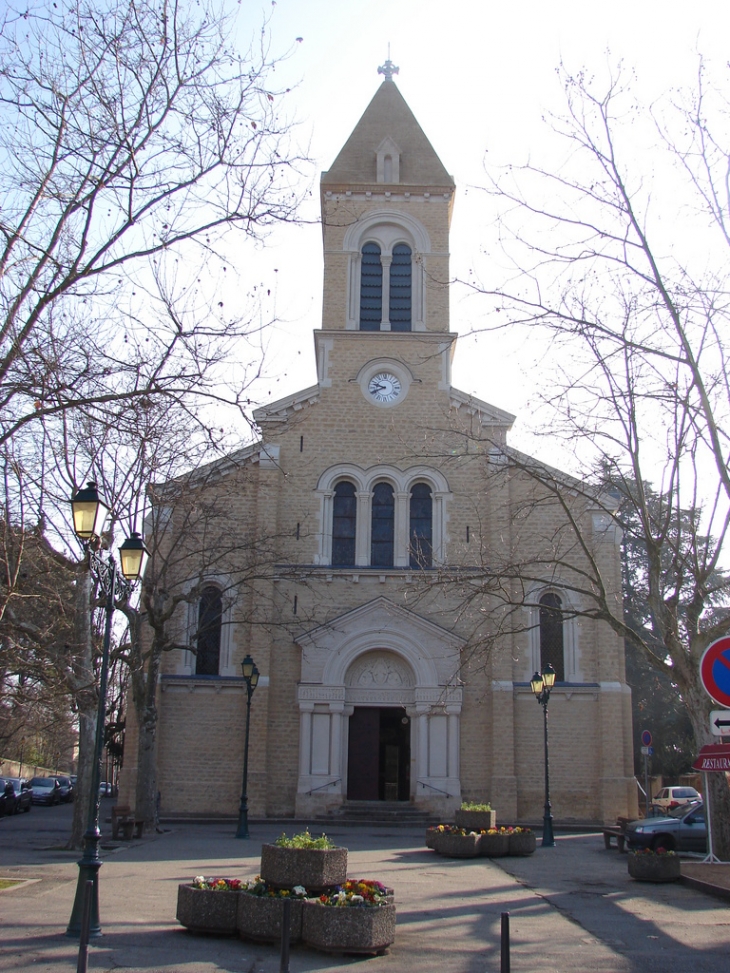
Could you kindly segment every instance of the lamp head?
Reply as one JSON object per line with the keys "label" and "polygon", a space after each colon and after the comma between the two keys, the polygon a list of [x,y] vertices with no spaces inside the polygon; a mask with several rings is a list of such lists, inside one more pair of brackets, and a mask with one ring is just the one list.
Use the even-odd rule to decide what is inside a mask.
{"label": "lamp head", "polygon": [[552,665],[548,663],[547,665],[543,667],[542,676],[543,681],[546,688],[551,689],[554,685],[556,677],[556,672]]}
{"label": "lamp head", "polygon": [[254,661],[248,653],[241,663],[243,677],[247,682],[252,679],[254,671],[257,671]]}
{"label": "lamp head", "polygon": [[110,508],[99,495],[95,481],[89,481],[86,487],[78,490],[72,497],[71,501],[74,530],[77,536],[83,541],[87,541],[94,537],[100,537]]}
{"label": "lamp head", "polygon": [[260,675],[258,668],[254,665],[253,671],[250,678],[249,682],[252,691],[255,689],[258,683]]}
{"label": "lamp head", "polygon": [[530,682],[531,689],[536,696],[540,696],[543,688],[543,678],[540,672],[535,672]]}
{"label": "lamp head", "polygon": [[134,582],[142,578],[149,558],[149,552],[138,532],[132,532],[132,536],[126,539],[119,549],[122,574],[127,581]]}

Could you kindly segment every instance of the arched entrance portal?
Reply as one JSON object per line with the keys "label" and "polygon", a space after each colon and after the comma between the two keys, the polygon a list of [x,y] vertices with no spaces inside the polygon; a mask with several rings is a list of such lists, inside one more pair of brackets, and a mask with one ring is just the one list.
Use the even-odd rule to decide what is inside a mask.
{"label": "arched entrance portal", "polygon": [[348,771],[346,796],[348,800],[375,801],[408,801],[410,796],[411,722],[404,707],[370,707],[356,706],[349,718],[348,743]]}

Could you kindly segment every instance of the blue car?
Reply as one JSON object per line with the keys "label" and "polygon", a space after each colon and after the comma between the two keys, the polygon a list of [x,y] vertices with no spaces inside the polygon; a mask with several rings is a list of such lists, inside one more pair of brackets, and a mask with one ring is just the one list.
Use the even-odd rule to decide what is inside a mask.
{"label": "blue car", "polygon": [[707,849],[707,832],[705,819],[704,804],[700,802],[693,802],[673,809],[663,816],[646,818],[630,822],[626,829],[626,838],[629,848],[650,848],[655,851],[660,847],[670,851],[688,851],[705,853]]}

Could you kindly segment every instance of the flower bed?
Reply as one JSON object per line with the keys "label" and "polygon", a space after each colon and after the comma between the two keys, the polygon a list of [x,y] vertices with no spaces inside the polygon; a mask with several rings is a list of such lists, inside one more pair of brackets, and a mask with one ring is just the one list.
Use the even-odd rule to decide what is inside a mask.
{"label": "flower bed", "polygon": [[274,889],[258,877],[244,887],[238,902],[237,927],[239,936],[243,939],[265,943],[277,943],[281,940],[285,901],[291,901],[290,944],[296,944],[301,940],[302,928],[302,906],[308,892],[301,886],[293,887],[291,891]]}
{"label": "flower bed", "polygon": [[532,829],[516,827],[507,829],[508,835],[508,854],[511,856],[526,856],[535,852],[536,848],[536,837]]}
{"label": "flower bed", "polygon": [[496,811],[492,810],[476,810],[461,808],[455,812],[455,826],[472,831],[484,831],[496,828]]}
{"label": "flower bed", "polygon": [[509,852],[509,830],[505,828],[498,829],[494,828],[488,830],[480,835],[479,840],[479,856],[493,858],[506,856]]}
{"label": "flower bed", "polygon": [[178,895],[176,919],[191,932],[216,935],[234,935],[236,931],[238,902],[241,895],[242,881],[233,879],[206,879],[202,876],[197,876],[191,885],[185,884],[178,885]]}
{"label": "flower bed", "polygon": [[659,849],[655,852],[649,849],[629,851],[628,858],[628,875],[638,881],[652,882],[656,883],[676,881],[680,878],[680,859],[674,852]]}
{"label": "flower bed", "polygon": [[447,857],[470,858],[479,856],[479,847],[480,835],[476,833],[453,828],[449,830],[442,831],[434,837],[432,847],[437,853]]}
{"label": "flower bed", "polygon": [[381,883],[368,880],[346,882],[315,900],[308,900],[303,904],[302,931],[303,941],[309,945],[327,952],[362,953],[383,953],[395,939],[395,906],[389,902],[389,891]]}
{"label": "flower bed", "polygon": [[289,840],[284,835],[273,845],[263,844],[261,859],[261,878],[271,886],[278,889],[291,889],[296,886],[303,886],[312,893],[321,892],[345,882],[347,869],[347,849],[333,846],[325,836],[315,839],[306,832]]}

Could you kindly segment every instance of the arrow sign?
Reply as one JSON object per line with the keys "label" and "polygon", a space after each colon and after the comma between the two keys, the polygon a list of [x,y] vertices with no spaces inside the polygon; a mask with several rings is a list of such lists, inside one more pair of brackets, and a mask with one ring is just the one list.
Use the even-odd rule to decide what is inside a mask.
{"label": "arrow sign", "polygon": [[730,736],[730,710],[713,710],[710,714],[710,729],[713,734],[719,736]]}

